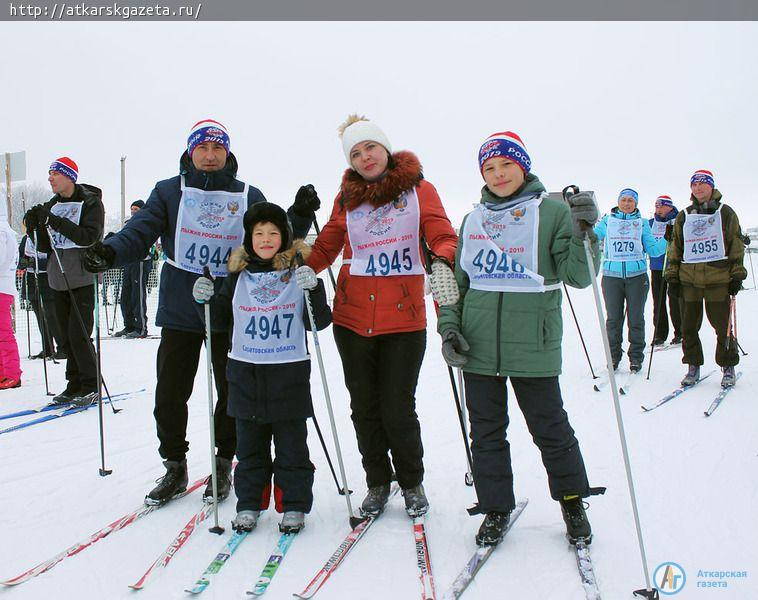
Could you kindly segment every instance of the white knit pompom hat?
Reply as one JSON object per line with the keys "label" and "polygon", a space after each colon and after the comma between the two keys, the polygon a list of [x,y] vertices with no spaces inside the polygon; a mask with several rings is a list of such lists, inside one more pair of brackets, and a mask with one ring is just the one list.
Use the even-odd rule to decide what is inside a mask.
{"label": "white knit pompom hat", "polygon": [[345,122],[339,128],[340,136],[342,140],[343,148],[344,153],[349,166],[351,166],[350,153],[354,146],[360,142],[373,141],[380,144],[391,154],[392,148],[389,140],[384,132],[375,124],[364,117],[354,114],[349,116]]}

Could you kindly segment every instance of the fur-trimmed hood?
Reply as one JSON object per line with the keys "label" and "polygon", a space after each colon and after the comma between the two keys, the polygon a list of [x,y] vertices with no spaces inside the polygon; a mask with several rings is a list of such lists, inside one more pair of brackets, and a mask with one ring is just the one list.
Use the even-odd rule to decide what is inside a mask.
{"label": "fur-trimmed hood", "polygon": [[420,182],[423,177],[421,163],[414,153],[402,151],[391,155],[391,166],[383,178],[375,182],[368,182],[352,169],[347,169],[342,177],[340,205],[349,210],[354,208],[368,201],[372,206],[377,207],[397,198],[401,193],[413,188]]}
{"label": "fur-trimmed hood", "polygon": [[[285,270],[295,266],[294,259],[297,252],[301,252],[304,261],[309,257],[312,249],[304,240],[300,239],[294,241],[291,247],[284,251],[278,253],[272,258],[271,265],[274,270]],[[238,246],[232,253],[228,262],[228,267],[229,273],[238,273],[244,270],[251,264],[252,260],[243,246]]]}

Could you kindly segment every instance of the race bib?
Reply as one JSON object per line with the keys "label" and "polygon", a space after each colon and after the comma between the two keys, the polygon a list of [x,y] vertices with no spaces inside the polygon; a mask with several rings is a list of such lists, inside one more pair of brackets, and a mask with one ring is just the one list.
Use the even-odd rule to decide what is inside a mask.
{"label": "race bib", "polygon": [[255,364],[296,362],[309,359],[305,339],[305,328],[303,323],[304,295],[287,271],[274,271],[262,273],[250,273],[244,270],[238,278],[233,299],[234,325],[231,348],[227,356],[236,360]]}
{"label": "race bib", "polygon": [[684,248],[683,263],[701,263],[722,260],[726,257],[721,215],[721,205],[713,215],[706,215],[686,213],[683,228],[683,244]]}
{"label": "race bib", "polygon": [[[79,225],[83,208],[83,202],[58,202],[50,208],[50,213],[60,217],[68,219],[76,225]],[[58,249],[82,248],[85,246],[79,246],[62,234],[51,229],[51,241],[54,247]]]}
{"label": "race bib", "polygon": [[182,177],[182,191],[175,234],[175,250],[173,260],[168,260],[172,265],[189,272],[202,274],[204,267],[208,266],[212,275],[226,277],[228,273],[227,264],[233,249],[242,244],[244,234],[243,217],[247,203],[248,186],[241,192],[209,191],[186,187]]}
{"label": "race bib", "polygon": [[559,288],[559,284],[544,285],[544,279],[538,272],[538,248],[539,208],[542,198],[537,197],[521,203],[509,209],[491,210],[480,204],[467,216],[461,238],[463,244],[459,264],[469,277],[471,288],[486,291],[500,291],[530,293],[537,293]]}
{"label": "race bib", "polygon": [[412,189],[404,193],[395,200],[376,208],[367,203],[347,212],[347,229],[352,252],[350,267],[350,275],[362,276],[423,275],[425,272],[420,259],[419,244],[420,211],[416,191]]}
{"label": "race bib", "polygon": [[639,218],[628,220],[615,218],[611,215],[607,221],[607,227],[605,249],[605,260],[616,261],[637,261],[644,260],[645,256],[642,244],[642,238],[643,220]]}
{"label": "race bib", "polygon": [[[31,273],[36,273],[36,264],[40,261],[47,259],[47,253],[37,252],[35,245],[29,236],[27,236],[24,247],[24,255],[29,258],[33,259],[34,261],[31,266],[26,269]],[[45,271],[41,269],[38,273],[44,273]],[[35,256],[37,257],[35,261]]]}
{"label": "race bib", "polygon": [[653,220],[651,227],[652,235],[658,240],[664,237],[667,226],[672,222],[670,221],[663,221]]}

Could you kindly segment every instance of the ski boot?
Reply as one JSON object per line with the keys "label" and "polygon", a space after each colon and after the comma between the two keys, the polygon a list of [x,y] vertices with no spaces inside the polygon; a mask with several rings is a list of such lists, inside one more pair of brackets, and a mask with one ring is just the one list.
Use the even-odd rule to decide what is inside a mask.
{"label": "ski boot", "polygon": [[166,474],[161,478],[157,480],[158,484],[145,498],[145,504],[149,506],[160,506],[166,503],[179,494],[185,491],[188,483],[186,460],[178,461],[165,460]]}
{"label": "ski boot", "polygon": [[361,514],[365,517],[375,517],[382,513],[388,499],[390,492],[390,484],[389,483],[378,486],[369,488],[367,494],[362,503],[360,508]]}
{"label": "ski boot", "polygon": [[675,334],[671,341],[672,346],[673,345],[677,345],[682,343],[682,336],[679,334]]}
{"label": "ski boot", "polygon": [[124,329],[118,331],[112,334],[114,338],[115,337],[123,337],[130,333],[132,330],[128,328],[124,328]]}
{"label": "ski boot", "polygon": [[564,497],[559,501],[561,506],[562,514],[567,530],[567,537],[570,543],[574,546],[578,541],[582,541],[588,545],[592,542],[592,537],[591,527],[586,514],[584,504],[581,498],[577,495],[569,495]]}
{"label": "ski boot", "polygon": [[67,387],[64,391],[54,397],[51,402],[52,404],[61,405],[69,404],[76,397],[80,395],[80,392],[71,390]]}
{"label": "ski boot", "polygon": [[630,361],[630,372],[633,374],[639,373],[641,371],[642,367],[641,363],[636,361]]}
{"label": "ski boot", "polygon": [[681,381],[681,385],[685,387],[691,386],[695,384],[699,381],[700,377],[700,367],[697,365],[689,365],[687,374],[685,376]]}
{"label": "ski boot", "polygon": [[298,533],[304,526],[304,513],[299,511],[285,511],[283,514],[282,520],[279,525],[279,529],[281,533]]}
{"label": "ski boot", "polygon": [[[229,496],[232,478],[231,472],[232,468],[232,460],[217,456],[215,457],[216,465],[217,493],[219,502],[226,499]],[[213,493],[211,476],[209,477],[207,485],[203,495],[203,501],[209,503],[213,503]]]}
{"label": "ski boot", "polygon": [[95,391],[87,393],[79,393],[70,401],[71,407],[81,407],[79,408],[87,407],[97,402],[98,398],[98,393]]}
{"label": "ski boot", "polygon": [[736,382],[736,378],[734,366],[724,366],[723,369],[723,373],[721,383],[721,388],[726,388],[734,386]]}
{"label": "ski boot", "polygon": [[480,546],[494,546],[499,544],[505,534],[509,524],[511,512],[504,512],[492,511],[485,514],[485,518],[476,535],[476,544]]}
{"label": "ski boot", "polygon": [[244,532],[249,532],[253,530],[257,524],[260,514],[260,510],[244,510],[238,512],[236,516],[232,521],[232,527],[234,531],[239,533]]}
{"label": "ski boot", "polygon": [[422,483],[418,485],[404,490],[402,492],[405,502],[405,508],[408,515],[412,518],[423,516],[427,512],[429,505]]}

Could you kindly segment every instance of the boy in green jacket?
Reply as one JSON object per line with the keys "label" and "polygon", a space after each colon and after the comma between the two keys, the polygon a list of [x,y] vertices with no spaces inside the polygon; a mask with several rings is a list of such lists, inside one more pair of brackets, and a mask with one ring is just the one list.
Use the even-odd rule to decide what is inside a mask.
{"label": "boy in green jacket", "polygon": [[[515,503],[509,442],[506,435],[508,423],[506,379],[510,377],[516,397],[547,471],[551,496],[561,504],[569,541],[591,543],[592,533],[581,499],[591,493],[578,442],[563,407],[558,378],[561,370],[562,323],[560,282],[583,289],[592,283],[582,242],[585,227],[594,224],[599,215],[591,194],[579,193],[571,198],[571,206],[547,197],[544,186],[530,170],[531,161],[520,138],[512,132],[492,134],[479,150],[479,166],[485,182],[480,204],[463,219],[456,255],[455,275],[461,295],[457,304],[441,307],[437,328],[443,339],[442,353],[449,366],[463,368],[471,426],[473,471],[478,501],[477,512],[486,514],[475,540],[480,545],[495,545],[502,539]],[[596,274],[600,259],[596,240],[592,242]]]}

